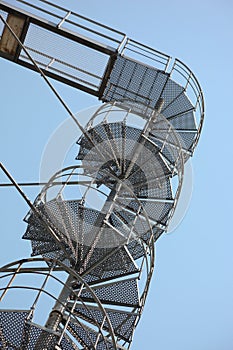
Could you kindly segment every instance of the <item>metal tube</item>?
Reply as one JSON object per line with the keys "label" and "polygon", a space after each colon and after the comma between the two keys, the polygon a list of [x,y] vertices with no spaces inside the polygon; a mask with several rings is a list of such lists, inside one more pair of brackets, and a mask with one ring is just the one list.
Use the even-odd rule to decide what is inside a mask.
{"label": "metal tube", "polygon": [[[71,291],[70,289],[71,283],[73,280],[73,276],[69,275],[65,284],[52,310],[50,313],[46,323],[45,326],[49,331],[56,332],[58,331],[59,324],[60,324],[63,318],[63,314],[65,309],[65,305],[66,305],[70,298]],[[49,332],[47,336],[43,333],[38,337],[38,339],[35,345],[35,350],[49,349],[52,345],[53,339],[51,339],[50,334]]]}
{"label": "metal tube", "polygon": [[71,11],[68,11],[67,13],[62,20],[58,23],[57,27],[60,28],[61,26],[64,22],[64,20],[65,22],[70,15],[71,13]]}
{"label": "metal tube", "polygon": [[0,297],[0,302],[1,302],[3,298],[7,292],[7,291],[14,280],[16,276],[22,265],[22,262],[20,262],[17,268],[14,272],[14,273],[11,278],[3,292]]}
{"label": "metal tube", "polygon": [[[125,35],[124,33],[114,29],[110,27],[99,22],[95,21],[91,19],[76,13],[72,11],[71,10],[71,14],[82,19],[87,21],[91,23],[106,29],[108,29],[108,30],[123,36]],[[43,3],[45,3],[54,7],[55,8],[62,10],[66,12],[68,11],[68,10],[58,5],[54,4],[49,1],[45,0],[39,0]],[[22,0],[17,0],[20,1]]]}
{"label": "metal tube", "polygon": [[[57,182],[53,182],[52,185],[65,185],[63,184],[70,185],[88,185],[92,182],[90,181],[71,181],[67,183],[64,181],[55,181]],[[48,184],[48,182],[24,182],[22,183],[18,182],[18,186],[24,187],[25,186],[43,186]],[[12,183],[0,183],[0,187],[12,187],[16,185]]]}
{"label": "metal tube", "polygon": [[46,323],[45,327],[51,330],[56,331],[58,326],[61,321],[62,317],[65,307],[64,305],[66,305],[70,298],[71,291],[70,288],[71,284],[73,281],[73,276],[69,275],[65,284],[53,308]]}
{"label": "metal tube", "polygon": [[14,187],[15,187],[20,194],[29,206],[35,213],[36,209],[35,207],[28,198],[25,194],[21,189],[17,183],[11,175],[7,170],[2,163],[0,163],[0,167],[9,179]]}

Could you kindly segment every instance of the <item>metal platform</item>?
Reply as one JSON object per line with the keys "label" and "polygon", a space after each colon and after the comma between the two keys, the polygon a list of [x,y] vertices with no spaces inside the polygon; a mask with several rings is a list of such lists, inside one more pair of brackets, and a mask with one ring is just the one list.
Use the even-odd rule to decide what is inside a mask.
{"label": "metal platform", "polygon": [[[12,0],[11,4],[0,0],[0,13],[1,17],[0,26],[0,56],[33,70],[37,69],[24,50],[22,44],[31,57],[47,76],[96,96],[103,101],[112,101],[125,99],[132,100],[154,108],[159,98],[163,98],[165,102],[162,113],[182,134],[182,138],[190,142],[189,152],[192,153],[200,135],[204,114],[204,104],[202,92],[199,83],[189,68],[178,59],[172,60],[170,56],[130,39],[123,33],[73,12],[69,11],[46,0],[28,2],[23,0]],[[4,21],[10,26],[16,37],[12,35]],[[21,45],[17,40],[18,36]]]}
{"label": "metal platform", "polygon": [[[151,63],[155,61],[161,65],[161,69],[166,69],[169,61],[169,56],[165,55],[129,39],[123,33],[55,5],[46,1],[33,1],[32,3],[21,1],[11,1],[11,3],[0,1],[1,14],[11,27],[35,60],[48,76],[97,96],[101,99],[103,94],[117,56],[131,51],[134,56],[146,52]],[[34,69],[33,65],[11,34],[8,29],[1,24],[0,31],[1,29],[0,55],[21,65]]]}

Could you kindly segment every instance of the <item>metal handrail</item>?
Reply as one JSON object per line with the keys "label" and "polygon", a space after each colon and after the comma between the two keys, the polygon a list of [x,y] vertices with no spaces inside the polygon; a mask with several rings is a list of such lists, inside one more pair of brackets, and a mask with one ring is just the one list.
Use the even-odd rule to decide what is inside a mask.
{"label": "metal handrail", "polygon": [[[60,10],[64,12],[64,16],[50,11],[45,8],[24,0],[15,0],[20,3],[27,6],[32,9],[37,10],[43,13],[63,21],[62,25],[58,26],[61,27],[65,22],[76,27],[86,30],[86,31],[106,39],[114,42],[120,45],[125,35],[125,34],[108,26],[74,12],[45,0],[39,0],[40,2],[45,4],[51,6],[52,9],[56,9]],[[91,24],[98,27],[100,31],[95,30],[88,26],[82,25],[77,22],[68,18],[73,15],[76,19],[80,19],[87,22],[87,24]],[[105,29],[110,33],[120,36],[120,38],[118,39],[112,36],[102,33],[100,29]],[[70,15],[67,17],[67,13]]]}
{"label": "metal handrail", "polygon": [[189,95],[187,90],[189,86],[190,87],[195,96],[196,100],[194,104],[194,112],[197,112],[197,108],[199,112],[199,119],[197,129],[197,134],[196,139],[192,147],[193,150],[196,146],[198,142],[203,125],[204,119],[205,109],[204,98],[202,90],[200,85],[196,77],[192,71],[183,62],[176,58],[174,62],[173,66],[171,70],[171,75],[174,69],[179,75],[181,75],[186,81],[186,92],[188,97]]}

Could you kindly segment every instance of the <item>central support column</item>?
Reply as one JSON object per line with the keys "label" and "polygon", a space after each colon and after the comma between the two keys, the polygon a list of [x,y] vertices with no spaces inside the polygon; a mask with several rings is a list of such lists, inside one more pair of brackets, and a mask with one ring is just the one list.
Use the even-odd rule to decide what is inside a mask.
{"label": "central support column", "polygon": [[[65,309],[65,307],[69,301],[70,299],[71,290],[70,289],[73,281],[73,277],[71,274],[67,279],[66,283],[61,291],[59,296],[52,310],[49,315],[49,316],[45,325],[45,328],[48,329],[48,334],[42,333],[39,337],[35,346],[35,350],[47,350],[51,349],[51,346],[54,346],[54,339],[50,334],[54,332],[58,332],[59,330],[59,325],[62,321]],[[55,349],[59,349],[58,345],[57,347],[56,345]]]}

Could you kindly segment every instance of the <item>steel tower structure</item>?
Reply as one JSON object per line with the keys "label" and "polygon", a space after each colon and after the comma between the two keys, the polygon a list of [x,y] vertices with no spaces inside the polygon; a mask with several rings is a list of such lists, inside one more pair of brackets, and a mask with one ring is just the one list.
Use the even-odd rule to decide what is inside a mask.
{"label": "steel tower structure", "polygon": [[[204,101],[199,83],[189,68],[180,61],[128,38],[125,34],[55,5],[46,0],[29,2],[19,0],[8,3],[0,1],[1,26],[0,56],[40,73],[83,133],[77,141],[77,152],[76,163],[57,172],[44,187],[33,204],[24,194],[18,185],[1,163],[1,168],[30,206],[30,210],[25,218],[28,227],[22,238],[32,241],[32,256],[42,255],[42,259],[34,257],[17,261],[1,268],[0,348],[5,349],[68,349],[130,349],[134,331],[142,313],[154,268],[154,243],[167,228],[176,207],[182,184],[184,164],[192,154],[200,136],[204,115]],[[52,78],[96,96],[103,102],[83,128],[47,78]],[[20,298],[27,293],[27,298]]]}

